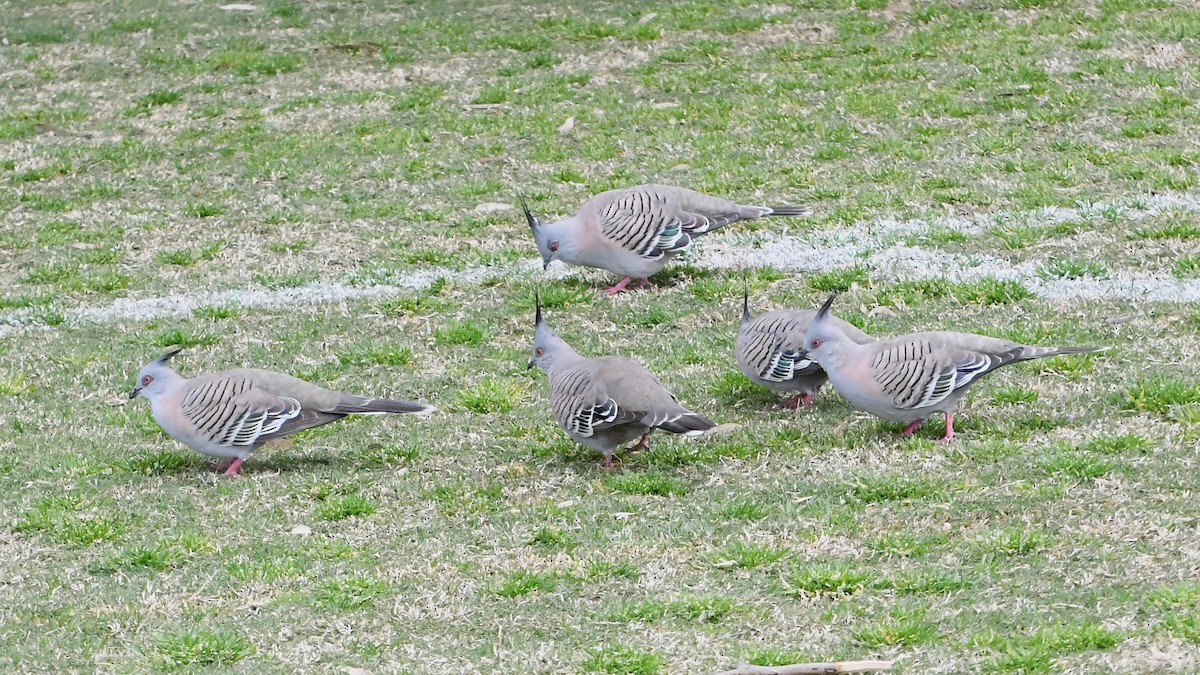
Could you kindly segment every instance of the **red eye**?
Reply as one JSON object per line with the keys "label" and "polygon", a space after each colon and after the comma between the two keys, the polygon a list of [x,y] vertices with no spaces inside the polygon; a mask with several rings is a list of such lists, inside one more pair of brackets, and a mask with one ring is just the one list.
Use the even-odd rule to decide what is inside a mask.
{"label": "red eye", "polygon": [[153,379],[153,377],[149,375],[144,375],[141,382],[142,386],[147,386]]}
{"label": "red eye", "polygon": [[557,241],[552,241],[549,245],[549,250],[552,252],[556,252],[558,249],[559,245]]}
{"label": "red eye", "polygon": [[543,355],[544,353],[544,348],[540,347],[538,347],[535,351],[535,355],[539,357]]}
{"label": "red eye", "polygon": [[823,342],[823,341],[819,339],[814,339],[811,343],[810,349],[814,350],[819,348]]}

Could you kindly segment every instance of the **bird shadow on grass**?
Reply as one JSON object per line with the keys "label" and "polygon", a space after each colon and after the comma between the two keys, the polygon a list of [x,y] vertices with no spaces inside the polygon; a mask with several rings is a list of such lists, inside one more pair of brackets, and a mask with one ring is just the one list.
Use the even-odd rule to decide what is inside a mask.
{"label": "bird shadow on grass", "polygon": [[[620,453],[614,456],[613,468],[607,470],[603,465],[603,453],[572,443],[563,442],[549,445],[534,451],[534,457],[545,462],[546,470],[551,471],[564,469],[581,476],[601,477],[617,473],[642,471],[647,469],[646,462],[634,459],[646,452],[630,453]],[[561,468],[555,469],[556,465]]]}
{"label": "bird shadow on grass", "polygon": [[[241,466],[241,472],[247,474],[276,472],[281,473],[301,472],[308,470],[325,469],[371,471],[380,471],[416,461],[423,453],[416,444],[388,444],[372,443],[365,446],[325,447],[310,446],[302,450],[303,446],[297,445],[294,452],[291,445],[274,449],[267,449],[261,454],[255,453]],[[222,469],[226,465],[218,464]]]}
{"label": "bird shadow on grass", "polygon": [[[272,450],[268,449],[261,453],[255,452],[240,466],[239,475],[249,475],[279,473],[300,473],[317,469],[350,468],[363,470],[382,469],[392,464],[374,455],[368,456],[350,449],[317,454],[310,452],[291,452],[281,449]],[[155,476],[222,475],[229,464],[229,460],[212,458],[189,451],[168,450],[143,455],[121,462],[121,468],[133,474]]]}
{"label": "bird shadow on grass", "polygon": [[578,474],[599,474],[604,472],[602,466],[603,456],[600,452],[572,443],[554,443],[534,451],[534,456],[550,465],[556,462]]}
{"label": "bird shadow on grass", "polygon": [[603,467],[603,453],[580,446],[568,449],[553,447],[542,453],[537,453],[539,457],[553,458],[563,467],[579,475],[597,477],[624,474],[655,473],[680,469],[689,466],[716,462],[718,457],[701,441],[681,441],[670,438],[668,434],[660,433],[650,436],[651,447],[633,452],[620,452],[614,455],[612,468]]}

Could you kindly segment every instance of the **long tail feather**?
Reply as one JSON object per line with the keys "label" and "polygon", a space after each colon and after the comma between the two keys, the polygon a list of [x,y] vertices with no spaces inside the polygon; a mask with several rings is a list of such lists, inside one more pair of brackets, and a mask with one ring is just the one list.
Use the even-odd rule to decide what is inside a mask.
{"label": "long tail feather", "polygon": [[767,207],[770,211],[765,215],[774,216],[802,216],[811,215],[813,211],[811,207],[807,206],[800,206],[783,205]]}
{"label": "long tail feather", "polygon": [[675,420],[670,421],[659,424],[658,428],[662,429],[671,433],[690,435],[688,436],[697,435],[717,426],[714,422],[696,413],[689,412]]}
{"label": "long tail feather", "polygon": [[399,414],[426,414],[435,412],[438,408],[422,403],[376,398],[354,397],[348,396],[331,411],[342,414],[394,413]]}
{"label": "long tail feather", "polygon": [[1017,359],[1022,361],[1049,357],[1061,355],[1092,353],[1106,351],[1109,347],[1051,347],[1025,346]]}

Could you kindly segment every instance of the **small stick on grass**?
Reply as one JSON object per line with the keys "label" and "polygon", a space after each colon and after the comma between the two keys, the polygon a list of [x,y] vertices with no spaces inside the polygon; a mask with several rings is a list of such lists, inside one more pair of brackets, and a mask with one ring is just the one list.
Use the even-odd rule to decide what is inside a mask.
{"label": "small stick on grass", "polygon": [[892,661],[874,661],[854,661],[811,663],[804,663],[781,666],[761,666],[742,664],[731,670],[721,672],[715,675],[831,675],[849,673],[859,673],[891,670]]}

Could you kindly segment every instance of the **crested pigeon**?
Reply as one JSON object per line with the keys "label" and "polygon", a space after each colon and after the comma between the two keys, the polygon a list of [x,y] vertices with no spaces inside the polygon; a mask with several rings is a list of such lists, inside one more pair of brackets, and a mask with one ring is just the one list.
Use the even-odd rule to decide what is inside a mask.
{"label": "crested pigeon", "polygon": [[947,443],[954,441],[953,419],[955,406],[974,382],[991,371],[1009,364],[1063,354],[1097,353],[1105,348],[1028,346],[984,335],[953,332],[931,332],[911,334],[881,341],[859,344],[848,336],[834,321],[830,311],[836,292],[821,307],[804,337],[806,353],[823,367],[836,390],[854,407],[886,420],[908,424],[901,434],[908,437],[931,413],[940,412],[945,415],[945,436],[938,442]]}
{"label": "crested pigeon", "polygon": [[606,291],[609,295],[624,291],[633,279],[639,279],[632,289],[650,284],[648,277],[660,271],[673,255],[689,247],[695,238],[734,222],[776,215],[800,216],[811,214],[811,208],[804,206],[746,206],[684,188],[651,184],[607,191],[589,198],[574,216],[554,223],[543,224],[532,214],[522,197],[521,205],[546,268],[556,259],[566,263],[604,269],[625,277]]}
{"label": "crested pigeon", "polygon": [[[784,403],[792,407],[812,405],[815,395],[828,379],[823,369],[811,357],[805,356],[805,334],[817,313],[815,310],[773,310],[752,318],[748,307],[748,287],[744,292],[741,326],[735,344],[735,358],[742,372],[754,383],[778,393],[796,393]],[[856,343],[863,344],[874,341],[874,338],[851,324],[832,316],[831,321]]]}
{"label": "crested pigeon", "polygon": [[715,427],[715,423],[679,404],[676,398],[653,374],[636,362],[616,356],[593,358],[581,356],[544,323],[539,299],[537,303],[534,349],[528,368],[537,366],[547,374],[550,381],[550,404],[555,418],[568,435],[578,443],[603,453],[605,468],[612,469],[614,456],[622,446],[635,439],[640,440],[624,452],[648,449],[648,436],[656,429],[693,437]]}
{"label": "crested pigeon", "polygon": [[202,454],[232,459],[224,474],[236,476],[241,463],[256,449],[268,440],[284,437],[299,431],[336,421],[350,414],[373,414],[392,413],[425,414],[434,412],[436,408],[422,403],[363,397],[328,390],[283,373],[253,369],[235,369],[184,379],[166,364],[182,350],[176,347],[145,366],[138,374],[137,384],[129,393],[130,400],[140,395],[151,402],[153,418],[170,436]]}

